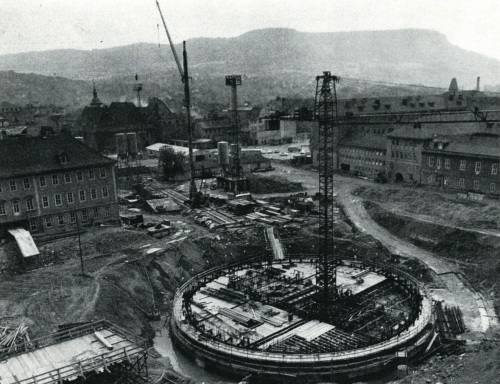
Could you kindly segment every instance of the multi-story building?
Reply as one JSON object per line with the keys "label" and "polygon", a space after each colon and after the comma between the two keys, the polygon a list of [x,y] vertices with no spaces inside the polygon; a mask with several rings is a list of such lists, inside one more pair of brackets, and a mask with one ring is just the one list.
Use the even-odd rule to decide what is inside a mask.
{"label": "multi-story building", "polygon": [[[422,149],[436,137],[440,135],[459,135],[479,133],[497,133],[500,129],[500,98],[477,91],[460,91],[454,78],[447,92],[437,95],[427,95],[383,98],[339,100],[337,114],[333,127],[335,163],[336,169],[354,172],[362,172],[369,176],[375,172],[377,168],[367,166],[377,164],[376,155],[384,146],[381,137],[385,137],[385,158],[382,163],[389,180],[426,184],[426,179],[422,178]],[[319,143],[317,132],[313,130],[310,143],[313,162],[317,164]]]}
{"label": "multi-story building", "polygon": [[338,155],[338,161],[340,170],[350,172],[371,177],[375,177],[380,173],[385,173],[386,165],[386,150],[387,144],[384,130],[375,129],[368,127],[361,130],[351,130],[342,140],[339,146]]}
{"label": "multi-story building", "polygon": [[118,219],[118,208],[114,167],[114,161],[101,155],[77,140],[65,134],[44,137],[18,137],[0,141],[0,238],[5,237],[8,229],[23,227],[35,235],[45,236],[75,231],[78,225],[88,225],[94,222],[106,222]]}
{"label": "multi-story building", "polygon": [[485,194],[500,195],[500,176],[499,172],[500,158],[500,134],[482,134],[447,136],[440,136],[427,143],[422,151],[422,183],[447,189]]}
{"label": "multi-story building", "polygon": [[73,133],[84,138],[84,143],[102,153],[116,153],[116,134],[127,133],[136,133],[139,148],[141,149],[155,142],[164,142],[175,138],[182,139],[187,138],[187,132],[181,115],[172,112],[163,101],[156,98],[151,98],[146,107],[137,107],[133,102],[112,102],[109,106],[104,104],[99,100],[95,86],[92,99],[89,105],[84,108],[81,115],[76,121]]}

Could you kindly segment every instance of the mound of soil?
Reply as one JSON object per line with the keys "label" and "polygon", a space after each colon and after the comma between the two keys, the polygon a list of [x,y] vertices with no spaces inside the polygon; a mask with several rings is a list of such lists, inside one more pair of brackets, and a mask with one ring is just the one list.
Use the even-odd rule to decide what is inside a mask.
{"label": "mound of soil", "polygon": [[252,175],[248,175],[249,192],[256,194],[281,193],[288,193],[297,192],[305,190],[305,189],[300,182],[292,182],[280,176],[268,177],[254,174]]}

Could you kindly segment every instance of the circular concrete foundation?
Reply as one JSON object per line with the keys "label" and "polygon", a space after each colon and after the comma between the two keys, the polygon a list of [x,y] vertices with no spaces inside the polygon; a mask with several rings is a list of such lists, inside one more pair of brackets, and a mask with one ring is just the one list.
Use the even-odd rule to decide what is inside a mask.
{"label": "circular concrete foundation", "polygon": [[210,269],[189,280],[176,293],[170,325],[172,338],[175,344],[190,355],[201,366],[228,374],[254,374],[263,378],[290,381],[294,378],[304,381],[328,380],[347,381],[395,368],[417,355],[427,346],[433,327],[432,304],[422,285],[411,276],[391,266],[345,259],[336,262],[336,296],[326,311],[320,300],[316,279],[318,272],[316,259],[300,259],[272,261],[256,258]]}

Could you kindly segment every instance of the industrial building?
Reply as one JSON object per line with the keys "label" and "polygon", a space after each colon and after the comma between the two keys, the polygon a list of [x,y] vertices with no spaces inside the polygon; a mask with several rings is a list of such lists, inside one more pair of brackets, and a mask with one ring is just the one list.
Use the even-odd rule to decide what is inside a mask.
{"label": "industrial building", "polygon": [[8,229],[23,228],[29,231],[35,236],[47,236],[77,231],[77,225],[87,225],[96,222],[118,221],[118,207],[114,165],[113,161],[101,155],[77,140],[66,134],[60,134],[43,137],[22,137],[0,140],[0,161],[2,165],[0,169],[0,238],[6,238]]}
{"label": "industrial building", "polygon": [[[437,95],[408,96],[397,98],[372,98],[339,100],[337,114],[335,119],[334,152],[334,169],[373,178],[383,173],[390,181],[424,184],[445,187],[445,176],[429,177],[426,163],[428,156],[424,158],[424,150],[428,150],[436,137],[447,136],[449,142],[461,142],[463,136],[473,137],[476,144],[463,154],[472,157],[474,150],[479,157],[489,147],[494,147],[495,138],[500,132],[500,98],[477,91],[459,91],[456,79],[453,79],[447,92]],[[319,140],[317,132],[313,129],[311,140],[311,151],[314,163],[319,163],[318,153]],[[484,183],[477,191],[483,193],[498,194],[498,189]],[[474,190],[474,179],[469,182],[460,182],[464,189]]]}

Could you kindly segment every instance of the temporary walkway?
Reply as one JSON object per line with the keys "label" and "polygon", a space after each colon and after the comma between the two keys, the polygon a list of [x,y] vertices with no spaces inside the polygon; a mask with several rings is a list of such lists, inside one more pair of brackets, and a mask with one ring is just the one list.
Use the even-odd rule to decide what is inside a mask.
{"label": "temporary walkway", "polygon": [[268,227],[270,228],[266,228],[268,238],[271,244],[275,260],[282,260],[284,259],[284,255],[281,242],[279,238],[277,238],[275,232],[275,228],[273,227]]}
{"label": "temporary walkway", "polygon": [[0,366],[0,376],[2,384],[42,384],[59,383],[85,377],[96,372],[111,372],[113,365],[121,362],[139,366],[139,374],[145,362],[146,346],[144,340],[138,338],[106,321],[101,321],[58,332],[52,335],[33,340],[23,345],[18,345],[15,350],[5,348],[0,350],[0,358],[2,362]]}

